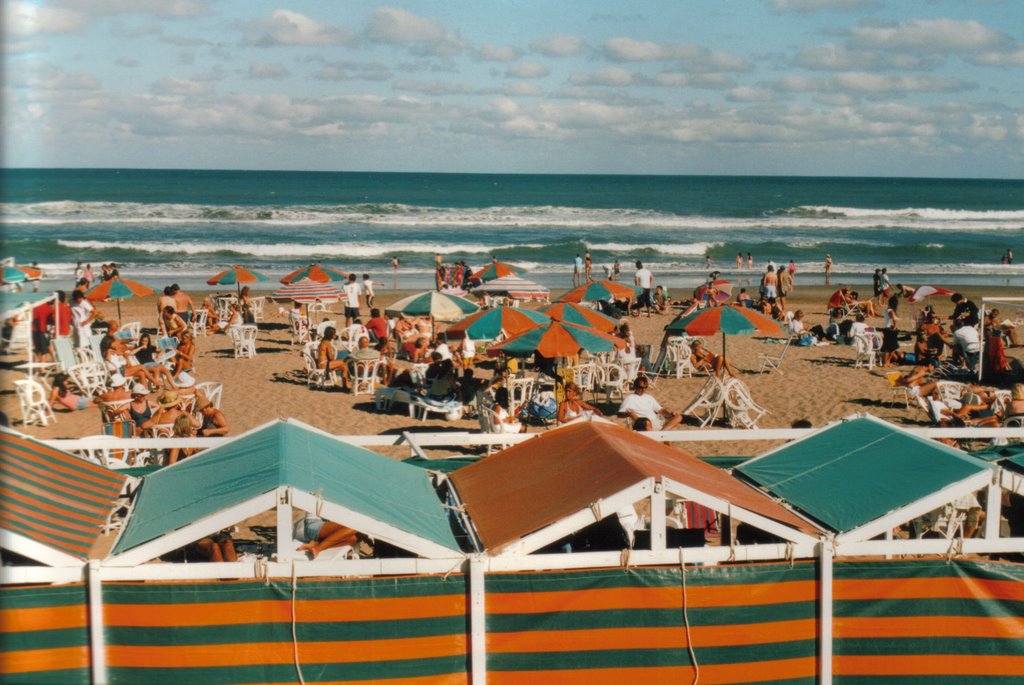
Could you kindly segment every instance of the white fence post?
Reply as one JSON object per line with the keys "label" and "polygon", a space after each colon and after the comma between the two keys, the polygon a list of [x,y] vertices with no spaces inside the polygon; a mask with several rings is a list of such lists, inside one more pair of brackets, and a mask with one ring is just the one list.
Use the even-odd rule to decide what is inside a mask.
{"label": "white fence post", "polygon": [[819,620],[819,676],[818,681],[820,685],[832,685],[833,625],[833,550],[831,541],[823,539],[819,544],[820,578],[819,601],[820,605]]}
{"label": "white fence post", "polygon": [[87,594],[89,627],[91,680],[94,685],[107,685],[108,681],[105,647],[102,584],[99,561],[91,560],[88,564],[88,590]]}
{"label": "white fence post", "polygon": [[481,555],[472,555],[469,560],[471,653],[471,685],[486,685],[487,680],[486,647],[485,577],[486,562]]}

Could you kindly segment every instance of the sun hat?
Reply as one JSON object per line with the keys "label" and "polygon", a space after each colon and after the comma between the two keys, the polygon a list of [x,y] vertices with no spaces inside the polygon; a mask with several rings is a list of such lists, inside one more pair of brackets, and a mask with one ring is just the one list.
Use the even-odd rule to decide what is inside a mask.
{"label": "sun hat", "polygon": [[159,403],[162,408],[171,408],[179,405],[180,401],[178,394],[174,391],[166,391],[159,397]]}
{"label": "sun hat", "polygon": [[174,380],[174,384],[179,387],[191,387],[195,385],[195,380],[188,372],[182,371]]}
{"label": "sun hat", "polygon": [[110,377],[110,385],[112,388],[116,388],[126,385],[127,380],[122,374],[114,372]]}
{"label": "sun hat", "polygon": [[135,382],[131,388],[131,394],[136,395],[142,395],[144,396],[149,394],[148,388],[143,384],[139,382]]}
{"label": "sun hat", "polygon": [[201,396],[197,398],[195,406],[195,411],[201,411],[207,407],[212,406],[212,402],[208,399]]}

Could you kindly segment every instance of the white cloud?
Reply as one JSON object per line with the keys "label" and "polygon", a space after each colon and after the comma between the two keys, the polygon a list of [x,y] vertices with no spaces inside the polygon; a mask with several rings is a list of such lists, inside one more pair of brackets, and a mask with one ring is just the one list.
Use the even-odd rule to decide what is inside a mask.
{"label": "white cloud", "polygon": [[967,61],[980,65],[1001,66],[1024,66],[1024,45],[1009,46],[1006,50],[1000,51],[982,52],[964,56]]}
{"label": "white cloud", "polygon": [[80,11],[91,17],[106,15],[127,14],[142,14],[170,18],[185,18],[210,14],[209,6],[213,0],[57,0],[53,3],[76,11]]}
{"label": "white cloud", "polygon": [[538,63],[521,63],[510,65],[505,72],[505,76],[508,78],[528,79],[545,77],[551,73],[550,68],[546,65]]}
{"label": "white cloud", "polygon": [[151,85],[150,89],[153,94],[161,96],[191,96],[206,95],[212,93],[213,89],[209,82],[187,79],[181,79],[169,76],[160,79]]}
{"label": "white cloud", "polygon": [[771,7],[777,11],[787,11],[810,12],[825,10],[845,11],[874,8],[878,6],[877,0],[770,0]]}
{"label": "white cloud", "polygon": [[523,51],[516,47],[512,46],[495,46],[489,43],[485,43],[475,51],[476,58],[482,61],[499,62],[512,62],[522,57]]}
{"label": "white cloud", "polygon": [[728,101],[735,102],[747,103],[752,102],[772,102],[775,98],[774,94],[767,90],[763,89],[745,86],[741,86],[730,89],[726,97]]}
{"label": "white cloud", "polygon": [[583,52],[586,47],[586,43],[580,38],[574,35],[559,35],[531,41],[530,50],[552,57],[563,57],[577,55]]}
{"label": "white cloud", "polygon": [[966,53],[989,50],[1005,45],[1008,41],[1008,37],[973,20],[937,19],[916,19],[896,24],[863,23],[851,29],[851,42],[857,46],[877,49],[931,53]]}
{"label": "white cloud", "polygon": [[115,64],[122,67],[129,68],[134,68],[139,66],[139,61],[136,59],[128,57],[120,57],[115,60]]}
{"label": "white cloud", "polygon": [[462,52],[468,48],[468,43],[457,34],[448,31],[441,22],[435,19],[416,15],[401,9],[388,7],[377,7],[367,19],[366,35],[373,42],[396,45],[410,45],[416,54],[439,56],[451,56]]}
{"label": "white cloud", "polygon": [[101,86],[97,78],[83,72],[73,73],[67,72],[62,68],[42,59],[24,59],[9,63],[7,73],[6,84],[13,88],[26,88],[40,90],[54,90],[58,91],[73,90],[96,90]]}
{"label": "white cloud", "polygon": [[714,52],[704,47],[690,44],[666,44],[649,41],[639,41],[628,38],[612,38],[605,41],[603,51],[607,59],[618,62],[651,61],[675,61],[685,64],[688,69],[700,71],[747,71],[753,67],[746,60],[731,54],[720,52]]}
{"label": "white cloud", "polygon": [[280,64],[276,63],[269,63],[257,61],[250,64],[248,70],[248,78],[255,79],[278,79],[290,75],[290,71]]}
{"label": "white cloud", "polygon": [[833,74],[823,78],[812,78],[791,74],[783,77],[773,84],[775,90],[781,92],[806,92],[860,94],[864,95],[885,93],[897,96],[912,92],[955,92],[969,90],[976,88],[975,84],[955,79],[928,75],[918,76],[897,75],[850,71]]}
{"label": "white cloud", "polygon": [[[314,75],[316,79],[326,81],[348,81],[352,80],[375,81],[384,81],[390,79],[394,73],[385,65],[377,63],[369,63],[346,61],[325,63]],[[309,61],[322,61],[317,58]]]}
{"label": "white cloud", "polygon": [[641,76],[624,68],[618,67],[609,67],[585,74],[575,73],[570,76],[570,82],[576,85],[594,85],[603,86],[620,87],[634,84],[641,80]]}
{"label": "white cloud", "polygon": [[81,12],[57,7],[40,6],[17,0],[3,2],[2,12],[3,31],[5,43],[12,36],[18,38],[39,35],[76,33],[87,24],[87,16]]}
{"label": "white cloud", "polygon": [[284,9],[275,9],[269,16],[247,21],[242,24],[245,33],[243,43],[263,47],[280,45],[297,46],[324,45],[349,45],[355,42],[355,34],[349,30],[337,27],[327,22],[321,22],[299,13]]}

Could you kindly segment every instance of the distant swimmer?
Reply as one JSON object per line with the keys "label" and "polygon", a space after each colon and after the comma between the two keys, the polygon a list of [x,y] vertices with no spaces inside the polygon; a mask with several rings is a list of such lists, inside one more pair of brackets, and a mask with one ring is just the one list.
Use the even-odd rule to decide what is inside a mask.
{"label": "distant swimmer", "polygon": [[826,254],[824,265],[825,277],[825,285],[830,285],[831,283],[833,261],[830,254]]}
{"label": "distant swimmer", "polygon": [[749,251],[747,254],[746,260],[748,269],[753,269],[753,264],[754,264],[752,255]]}
{"label": "distant swimmer", "polygon": [[738,252],[736,258],[736,266],[737,270],[741,270],[744,262],[742,252]]}

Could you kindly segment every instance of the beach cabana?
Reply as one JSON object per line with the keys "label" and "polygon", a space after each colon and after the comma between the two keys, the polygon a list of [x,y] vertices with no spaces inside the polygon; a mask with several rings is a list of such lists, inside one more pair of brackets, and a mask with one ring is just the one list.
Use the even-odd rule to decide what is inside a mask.
{"label": "beach cabana", "polygon": [[747,484],[689,454],[613,424],[589,422],[565,426],[509,448],[451,474],[451,480],[483,549],[491,556],[527,555],[650,497],[651,503],[651,550],[665,549],[666,495],[694,502],[791,543],[814,543],[819,533],[815,526]]}
{"label": "beach cabana", "polygon": [[145,562],[269,510],[277,509],[278,560],[300,557],[292,551],[292,505],[426,558],[462,557],[444,509],[425,471],[384,457],[297,422],[275,421],[143,478],[126,524],[113,547],[110,565],[129,566]]}
{"label": "beach cabana", "polygon": [[992,483],[994,467],[955,448],[919,436],[870,416],[855,416],[835,424],[739,465],[735,471],[773,496],[785,500],[790,506],[834,533],[837,543],[866,541],[882,534],[890,534],[894,527],[926,514],[961,497],[969,496]]}
{"label": "beach cabana", "polygon": [[90,557],[90,553],[107,526],[127,478],[7,428],[0,430],[0,547],[48,566],[82,566]]}

